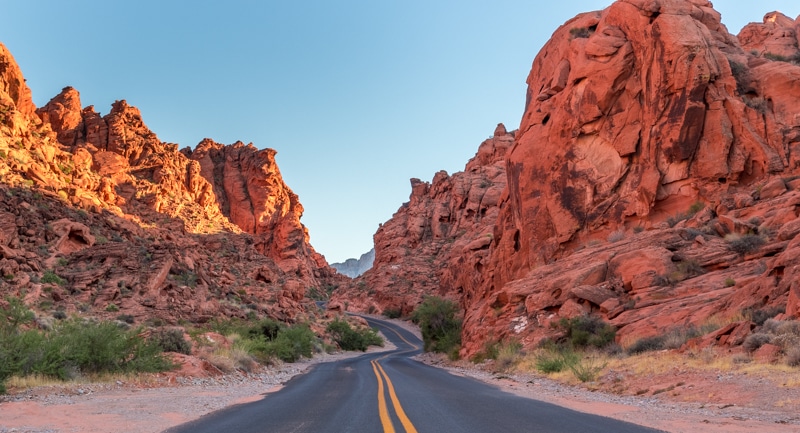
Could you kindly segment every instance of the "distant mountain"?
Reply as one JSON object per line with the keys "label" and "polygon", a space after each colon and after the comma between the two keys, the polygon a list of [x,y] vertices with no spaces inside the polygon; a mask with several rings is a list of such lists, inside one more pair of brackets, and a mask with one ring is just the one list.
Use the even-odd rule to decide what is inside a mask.
{"label": "distant mountain", "polygon": [[354,278],[359,276],[371,268],[375,257],[375,251],[374,248],[364,254],[358,259],[351,258],[342,263],[334,263],[330,265],[340,273],[349,277]]}

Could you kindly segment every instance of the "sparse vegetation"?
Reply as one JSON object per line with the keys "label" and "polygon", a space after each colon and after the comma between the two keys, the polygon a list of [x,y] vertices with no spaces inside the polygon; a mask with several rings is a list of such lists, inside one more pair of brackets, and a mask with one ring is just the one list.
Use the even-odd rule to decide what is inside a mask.
{"label": "sparse vegetation", "polygon": [[725,237],[725,239],[728,243],[729,248],[736,253],[743,255],[754,252],[764,245],[765,241],[761,236],[754,234],[736,235],[738,234],[730,234]]}
{"label": "sparse vegetation", "polygon": [[348,322],[337,318],[327,326],[327,330],[333,337],[336,342],[342,350],[353,350],[366,351],[369,346],[374,345],[383,346],[383,339],[372,329],[368,329],[357,330],[353,329]]}
{"label": "sparse vegetation", "polygon": [[748,91],[749,72],[746,66],[742,64],[735,61],[728,59],[732,74],[735,79],[737,85],[736,90],[739,95],[743,95]]}
{"label": "sparse vegetation", "polygon": [[625,238],[625,234],[624,230],[618,230],[609,234],[608,239],[607,237],[608,242],[613,243],[619,242]]}
{"label": "sparse vegetation", "polygon": [[270,363],[277,359],[286,362],[295,362],[302,357],[311,357],[317,340],[316,336],[306,324],[299,324],[289,327],[270,319],[263,319],[255,323],[237,319],[216,320],[211,323],[212,330],[221,334],[236,342],[236,349],[241,351],[263,363]]}
{"label": "sparse vegetation", "polygon": [[735,286],[736,282],[734,278],[729,277],[725,279],[724,283],[724,287],[731,287]]}
{"label": "sparse vegetation", "polygon": [[685,212],[677,214],[668,218],[666,221],[669,227],[674,227],[680,222],[688,219],[692,217],[700,211],[705,208],[705,203],[700,201],[696,201],[690,205],[689,209]]}
{"label": "sparse vegetation", "polygon": [[383,310],[383,315],[388,318],[391,319],[396,319],[401,317],[402,315],[402,310],[399,308],[388,308]]}
{"label": "sparse vegetation", "polygon": [[561,319],[559,323],[560,327],[565,330],[565,341],[571,348],[584,348],[588,347],[603,348],[614,342],[616,330],[613,326],[605,322],[600,317],[587,315],[585,316],[580,316],[570,319]]}
{"label": "sparse vegetation", "polygon": [[800,54],[796,54],[791,56],[785,56],[774,53],[768,52],[763,53],[763,57],[769,60],[785,62],[792,63],[796,65],[800,65]]}
{"label": "sparse vegetation", "polygon": [[40,280],[43,283],[50,283],[55,284],[61,286],[65,285],[66,281],[55,273],[54,271],[50,270],[46,270]]}
{"label": "sparse vegetation", "polygon": [[572,39],[581,38],[589,38],[593,31],[586,27],[577,27],[575,28],[571,28],[570,30],[570,34]]}
{"label": "sparse vegetation", "polygon": [[183,330],[179,328],[168,328],[164,329],[161,329],[153,333],[150,338],[165,352],[173,352],[185,354],[191,354],[192,342],[185,340]]}
{"label": "sparse vegetation", "polygon": [[432,296],[425,299],[412,314],[412,321],[420,327],[422,333],[425,351],[445,353],[452,359],[457,359],[461,341],[461,328],[462,322],[457,313],[457,307],[454,302],[437,297]]}
{"label": "sparse vegetation", "polygon": [[40,375],[64,380],[88,374],[125,372],[160,371],[172,368],[172,364],[161,355],[161,350],[157,345],[142,338],[140,329],[123,330],[115,322],[94,322],[78,319],[64,320],[48,331],[29,329],[23,326],[32,322],[34,315],[18,298],[7,298],[8,306],[0,308],[0,392],[4,392],[4,381],[12,376]]}

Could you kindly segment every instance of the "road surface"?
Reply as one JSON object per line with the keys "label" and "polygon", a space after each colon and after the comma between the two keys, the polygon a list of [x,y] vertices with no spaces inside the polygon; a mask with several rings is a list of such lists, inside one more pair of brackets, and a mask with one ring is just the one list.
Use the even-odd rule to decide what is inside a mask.
{"label": "road surface", "polygon": [[412,360],[412,356],[420,352],[421,342],[410,332],[390,322],[369,318],[370,325],[379,329],[398,348],[392,351],[366,354],[355,358],[319,364],[303,375],[290,380],[285,387],[259,401],[230,407],[168,430],[169,433],[229,433],[286,432],[308,433],[335,432],[365,433],[424,432],[448,433],[553,432],[651,432],[655,430],[608,418],[578,412],[540,401],[513,395],[473,379],[452,375],[446,371]]}

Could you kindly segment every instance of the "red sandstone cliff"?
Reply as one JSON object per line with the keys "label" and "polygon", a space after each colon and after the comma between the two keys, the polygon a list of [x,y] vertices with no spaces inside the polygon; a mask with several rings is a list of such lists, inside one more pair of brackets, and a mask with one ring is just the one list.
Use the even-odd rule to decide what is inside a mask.
{"label": "red sandstone cliff", "polygon": [[0,239],[0,294],[26,294],[26,302],[44,313],[61,311],[111,317],[123,313],[141,321],[154,318],[173,323],[179,320],[201,322],[220,315],[239,316],[265,315],[286,321],[307,320],[306,307],[316,308],[305,296],[306,288],[324,285],[334,274],[325,261],[309,244],[307,231],[300,221],[303,210],[297,196],[283,182],[271,149],[263,150],[239,143],[227,147],[206,139],[194,150],[178,151],[178,145],[162,142],[144,123],[140,111],[123,101],[114,102],[110,113],[102,117],[91,107],[82,108],[77,90],[68,87],[38,111],[33,105],[22,75],[9,52],[0,44],[0,220],[2,224]]}
{"label": "red sandstone cliff", "polygon": [[[785,309],[786,318],[799,316],[795,269],[797,259],[798,173],[800,169],[800,52],[798,48],[798,22],[775,12],[743,29],[739,38],[728,33],[710,2],[699,0],[619,0],[603,11],[581,14],[560,27],[535,58],[528,81],[527,104],[513,145],[505,153],[505,184],[487,243],[477,259],[458,250],[421,249],[417,231],[426,225],[410,224],[410,215],[432,215],[435,209],[449,206],[450,198],[430,197],[425,186],[415,184],[412,200],[376,233],[376,264],[363,280],[373,292],[374,309],[402,306],[403,312],[411,311],[424,293],[445,294],[459,300],[465,312],[463,354],[473,354],[492,340],[514,338],[530,346],[556,332],[550,325],[561,318],[594,313],[617,325],[622,341],[698,324],[718,316],[733,317],[748,309]],[[446,264],[429,290],[401,291],[377,277],[416,267],[427,260]],[[715,341],[740,342],[752,326],[744,321],[714,336]],[[490,227],[480,224],[455,235],[474,241]],[[753,241],[745,250],[732,235]]]}
{"label": "red sandstone cliff", "polygon": [[467,163],[464,171],[449,175],[443,171],[438,172],[431,183],[412,178],[409,202],[403,204],[390,220],[381,225],[374,237],[375,257],[372,268],[345,288],[334,293],[332,305],[346,305],[353,310],[410,313],[426,294],[437,294],[457,298],[467,283],[480,279],[482,268],[487,259],[492,236],[492,229],[499,211],[498,204],[505,186],[505,169],[503,158],[515,141],[502,124],[497,126],[493,136],[481,144],[476,155]]}

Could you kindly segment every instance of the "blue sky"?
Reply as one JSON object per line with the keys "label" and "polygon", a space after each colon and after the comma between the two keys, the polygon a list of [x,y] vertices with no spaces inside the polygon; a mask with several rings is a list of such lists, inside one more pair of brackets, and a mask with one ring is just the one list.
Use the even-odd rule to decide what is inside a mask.
{"label": "blue sky", "polygon": [[[409,198],[411,177],[430,181],[437,170],[459,171],[500,121],[511,130],[517,128],[524,105],[526,78],[535,55],[557,27],[577,13],[605,8],[612,1],[392,1],[240,1],[110,1],[0,0],[0,40],[11,50],[22,69],[39,107],[69,84],[80,91],[83,103],[107,115],[113,100],[124,99],[141,110],[145,123],[163,140],[193,147],[205,136],[226,144],[239,140],[278,150],[277,161],[287,184],[298,194],[306,210],[302,220],[309,229],[312,245],[332,263],[361,255],[372,247],[372,234]],[[718,1],[715,5],[732,34],[771,10],[780,10],[794,19],[800,11],[796,1]]]}

